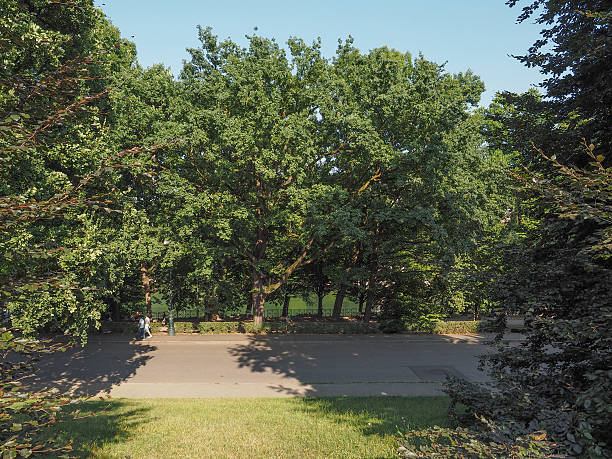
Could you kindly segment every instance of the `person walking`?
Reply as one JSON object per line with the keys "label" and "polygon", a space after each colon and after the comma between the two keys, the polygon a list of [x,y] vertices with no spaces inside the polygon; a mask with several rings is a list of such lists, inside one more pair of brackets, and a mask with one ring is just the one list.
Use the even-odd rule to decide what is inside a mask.
{"label": "person walking", "polygon": [[138,335],[137,339],[145,339],[145,321],[142,316],[140,316],[139,321],[139,328]]}
{"label": "person walking", "polygon": [[150,322],[151,322],[149,314],[148,313],[145,317],[144,322],[145,323],[144,328],[143,338],[145,339],[148,338],[144,335],[148,333],[148,337],[152,337],[152,335],[150,331]]}

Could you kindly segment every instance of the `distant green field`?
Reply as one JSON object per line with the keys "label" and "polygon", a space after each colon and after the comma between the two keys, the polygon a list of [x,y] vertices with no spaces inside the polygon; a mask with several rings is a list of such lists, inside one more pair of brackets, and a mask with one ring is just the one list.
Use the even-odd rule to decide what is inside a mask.
{"label": "distant green field", "polygon": [[[307,303],[301,296],[291,297],[289,308],[290,315],[307,314],[317,314],[317,298],[315,294],[311,294]],[[168,305],[159,294],[152,295],[152,309],[154,313],[160,313],[168,310]],[[282,303],[276,302],[270,302],[266,304],[266,315],[270,317],[280,316],[282,309]],[[331,293],[324,297],[323,304],[324,315],[330,315],[335,301],[335,294]],[[358,310],[358,304],[354,302],[346,296],[343,303],[343,311],[354,313]],[[195,314],[195,308],[191,309],[184,309],[181,311],[193,311]],[[199,314],[203,314],[202,310]]]}

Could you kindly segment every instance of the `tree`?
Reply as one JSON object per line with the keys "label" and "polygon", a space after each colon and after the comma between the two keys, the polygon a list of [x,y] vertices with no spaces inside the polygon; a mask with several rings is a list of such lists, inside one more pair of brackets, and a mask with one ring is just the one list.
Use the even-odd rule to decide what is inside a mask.
{"label": "tree", "polygon": [[[122,73],[122,82],[110,94],[112,132],[111,133],[113,145],[119,149],[129,149],[143,145],[150,146],[167,144],[170,139],[177,139],[178,135],[171,118],[178,91],[177,84],[168,69],[160,65],[155,65],[145,70],[136,65]],[[163,213],[159,192],[160,174],[167,174],[164,168],[163,150],[156,148],[157,157],[154,161],[155,176],[126,170],[120,175],[118,186],[126,192],[122,210],[131,217],[122,223],[122,230],[131,234],[125,237],[130,240],[124,251],[123,262],[133,270],[136,265],[140,275],[140,288],[143,294],[145,309],[148,314],[152,314],[151,297],[163,279],[162,266],[165,262],[164,257],[168,252],[162,242],[170,242],[170,216]],[[149,162],[147,157],[139,159],[145,164]]]}
{"label": "tree", "polygon": [[37,444],[36,435],[57,421],[62,407],[73,402],[71,397],[45,390],[34,393],[21,389],[19,378],[35,370],[35,362],[40,355],[58,350],[56,346],[26,338],[24,334],[33,335],[43,327],[57,327],[84,343],[89,327],[97,325],[104,307],[101,298],[110,288],[111,276],[105,278],[95,264],[104,251],[102,245],[116,216],[113,207],[121,198],[111,184],[117,171],[131,166],[130,154],[143,149],[112,152],[105,127],[109,75],[133,61],[133,48],[120,40],[118,32],[88,0],[77,0],[73,2],[7,0],[0,3],[0,46],[3,62],[0,72],[0,281],[0,448],[3,457],[29,456],[35,453],[59,454],[71,452],[71,445]]}
{"label": "tree", "polygon": [[252,265],[252,300],[256,322],[263,320],[265,298],[282,286],[299,267],[316,262],[336,244],[367,246],[362,259],[369,267],[370,302],[366,302],[366,317],[371,314],[377,284],[385,278],[377,272],[388,265],[385,254],[411,247],[406,253],[434,247],[449,254],[473,243],[469,230],[490,217],[486,183],[482,180],[488,167],[480,152],[479,117],[469,115],[468,106],[476,104],[483,85],[471,73],[451,76],[435,63],[383,48],[364,55],[353,47],[351,39],[340,45],[332,65],[321,58],[317,42],[311,47],[296,39],[289,40],[291,62],[275,42],[254,35],[247,50],[229,41],[219,43],[208,29],[200,29],[201,49],[190,50],[192,61],[186,64],[181,77],[185,97],[176,118],[193,130],[190,146],[175,153],[176,168],[207,204],[201,210],[210,247],[226,247],[227,256]]}
{"label": "tree", "polygon": [[[580,139],[585,138],[595,145],[595,153],[609,157],[603,161],[609,161],[612,148],[612,77],[609,72],[610,62],[610,28],[612,24],[611,6],[608,0],[534,0],[527,3],[517,21],[522,22],[534,16],[536,23],[544,25],[540,39],[535,42],[525,55],[516,57],[527,66],[539,68],[547,78],[542,84],[555,115],[557,124],[566,124],[570,132],[566,138],[566,146],[554,150],[557,156],[565,161],[584,161],[584,155],[576,154],[580,149]],[[511,7],[520,4],[519,0],[508,0],[507,4]]]}
{"label": "tree", "polygon": [[[322,109],[323,116],[333,120],[333,134],[350,149],[350,154],[332,156],[329,177],[348,190],[362,183],[370,184],[352,201],[352,211],[358,215],[352,234],[354,242],[347,245],[342,277],[348,273],[359,274],[359,283],[367,286],[364,319],[369,320],[376,301],[387,305],[395,297],[409,298],[410,294],[395,292],[393,288],[408,285],[429,285],[442,266],[452,264],[455,256],[473,245],[478,232],[500,211],[494,198],[498,193],[494,177],[500,170],[500,164],[487,157],[481,146],[480,130],[482,119],[479,114],[470,114],[469,107],[477,104],[483,87],[478,78],[470,73],[449,76],[438,64],[385,48],[376,49],[362,55],[349,40],[340,45],[334,63],[333,102]],[[419,287],[415,287],[414,297],[422,299]],[[406,315],[408,306],[405,302],[405,309],[396,313]],[[353,269],[358,261],[361,270]]]}
{"label": "tree", "polygon": [[[544,113],[538,108],[505,114],[506,120],[501,126],[513,145],[533,146],[520,152],[530,169],[518,167],[509,171],[516,179],[520,195],[529,197],[518,217],[526,215],[531,219],[527,233],[508,246],[495,287],[506,310],[522,311],[526,318],[526,342],[519,346],[500,346],[498,352],[485,357],[483,361],[491,369],[493,391],[454,381],[447,390],[454,400],[467,406],[469,429],[444,434],[454,439],[465,436],[481,455],[505,456],[509,453],[593,457],[610,457],[609,433],[612,428],[610,411],[612,387],[609,368],[612,315],[612,294],[609,288],[612,282],[612,176],[604,152],[610,152],[609,107],[604,105],[611,91],[609,76],[597,73],[598,66],[605,66],[608,58],[610,14],[608,2],[576,2],[570,1],[533,1],[518,20],[524,20],[541,7],[539,21],[553,26],[543,31],[543,37],[554,40],[556,45],[551,52],[542,52],[545,41],[536,42],[527,56],[520,57],[526,64],[541,66],[544,73],[553,75],[543,83],[552,102]],[[553,120],[555,126],[547,135],[537,122],[531,132],[524,119]],[[441,447],[435,452],[453,455],[466,452],[464,447]],[[574,137],[583,134],[591,140]],[[578,158],[576,145],[582,149]],[[498,137],[491,143],[499,145]]]}
{"label": "tree", "polygon": [[299,40],[289,40],[292,61],[274,41],[255,36],[249,37],[250,45],[245,50],[230,41],[218,42],[209,29],[199,28],[199,35],[203,48],[189,50],[192,61],[186,64],[181,76],[185,98],[179,117],[193,129],[192,141],[188,151],[181,151],[180,170],[208,202],[208,208],[204,210],[208,224],[205,232],[213,246],[224,247],[229,257],[246,261],[251,267],[251,294],[255,322],[263,321],[265,297],[277,290],[297,268],[308,263],[311,248],[333,223],[333,215],[324,215],[327,209],[333,209],[332,204],[346,200],[341,190],[320,183],[317,163],[326,157],[326,146],[321,142],[319,106],[327,65],[320,56],[319,45],[307,46]]}
{"label": "tree", "polygon": [[130,153],[113,151],[107,136],[105,109],[108,105],[109,76],[132,62],[134,55],[132,46],[120,40],[118,32],[89,1],[80,1],[68,5],[47,1],[30,3],[9,1],[3,4],[1,26],[3,30],[1,46],[6,57],[0,79],[0,147],[2,159],[0,194],[2,201],[0,278],[2,282],[1,301],[11,311],[14,324],[29,332],[48,325],[83,337],[88,327],[98,322],[104,306],[100,299],[108,285],[90,266],[101,253],[100,244],[94,241],[103,220],[110,224],[116,218],[110,207],[121,198],[112,186],[112,176],[128,162]]}

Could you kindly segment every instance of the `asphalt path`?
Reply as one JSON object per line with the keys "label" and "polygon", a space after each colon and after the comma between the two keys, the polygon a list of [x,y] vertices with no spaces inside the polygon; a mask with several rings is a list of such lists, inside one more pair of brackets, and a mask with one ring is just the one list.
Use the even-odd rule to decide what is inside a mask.
{"label": "asphalt path", "polygon": [[[40,362],[40,372],[23,381],[32,388],[53,387],[79,395],[110,395],[114,397],[146,398],[253,397],[408,395],[441,395],[441,383],[449,374],[474,382],[486,382],[486,375],[478,369],[478,356],[492,350],[486,343],[491,337],[482,335],[380,335],[364,336],[306,335],[279,336],[229,335],[202,336],[180,335],[173,337],[157,335],[147,341],[135,341],[124,336],[92,336],[88,344],[46,357]],[[520,335],[506,335],[509,341],[520,341]]]}

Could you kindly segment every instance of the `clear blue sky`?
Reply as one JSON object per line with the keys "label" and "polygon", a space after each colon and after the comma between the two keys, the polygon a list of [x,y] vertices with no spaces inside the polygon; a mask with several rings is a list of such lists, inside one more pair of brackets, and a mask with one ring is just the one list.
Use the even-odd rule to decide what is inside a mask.
{"label": "clear blue sky", "polygon": [[259,35],[273,37],[282,44],[293,35],[309,42],[321,36],[324,55],[330,58],[334,55],[338,39],[352,35],[358,48],[364,52],[376,47],[385,46],[415,55],[421,51],[427,59],[440,63],[447,62],[446,69],[453,73],[470,69],[482,78],[487,88],[481,103],[487,105],[497,90],[525,91],[543,79],[536,69],[528,69],[508,55],[523,53],[538,37],[540,26],[531,23],[515,24],[520,8],[508,8],[503,0],[390,0],[368,1],[359,0],[297,1],[263,0],[256,1],[146,0],[96,0],[96,6],[100,7],[126,38],[136,42],[139,62],[145,67],[161,62],[177,76],[184,60],[188,58],[185,48],[198,46],[196,25],[212,26],[214,33],[223,39],[229,37],[241,44],[246,45],[245,34],[251,34],[256,25]]}

